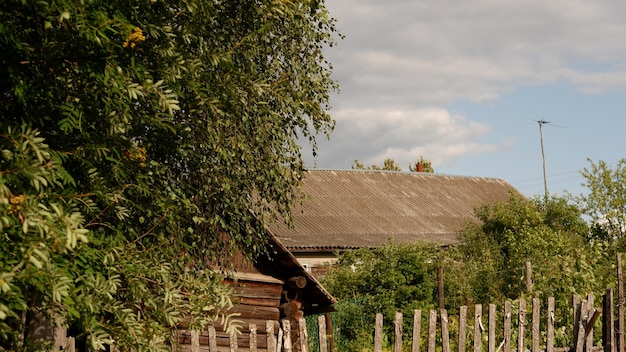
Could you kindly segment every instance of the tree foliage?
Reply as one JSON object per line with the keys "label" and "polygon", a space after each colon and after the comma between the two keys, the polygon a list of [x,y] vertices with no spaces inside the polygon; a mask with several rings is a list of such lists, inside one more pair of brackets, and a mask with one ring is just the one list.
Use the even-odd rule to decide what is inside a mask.
{"label": "tree foliage", "polygon": [[431,161],[423,158],[423,156],[419,156],[421,157],[412,165],[409,165],[409,167],[410,171],[414,172],[418,172],[418,169],[421,168],[421,172],[432,173],[434,173],[434,169]]}
{"label": "tree foliage", "polygon": [[[0,3],[0,148],[0,215],[3,237],[0,246],[0,346],[12,350],[38,349],[27,335],[37,312],[60,324],[70,325],[91,349],[102,349],[113,341],[122,349],[167,350],[169,328],[187,316],[193,325],[214,318],[230,305],[229,290],[221,286],[212,268],[214,263],[225,264],[235,248],[250,254],[263,249],[263,219],[279,215],[287,217],[304,169],[297,137],[305,135],[314,149],[316,133],[330,133],[334,124],[327,111],[329,92],[336,88],[321,50],[333,42],[334,25],[322,2],[258,1],[239,2],[190,0],[129,2],[72,1],[68,0],[27,2],[10,0]],[[220,241],[223,232],[230,234],[230,242]]]}
{"label": "tree foliage", "polygon": [[593,239],[606,240],[618,239],[622,243],[626,236],[626,159],[620,159],[613,169],[605,162],[601,160],[596,163],[589,159],[590,167],[584,168],[581,174],[585,179],[585,184],[589,192],[586,196],[581,197],[581,203],[586,214],[591,217],[594,228],[592,235]]}
{"label": "tree foliage", "polygon": [[398,171],[402,171],[401,167],[396,163],[394,159],[390,158],[386,158],[383,163],[383,167],[376,164],[372,164],[371,166],[366,166],[357,159],[355,159],[351,169],[362,170],[377,170]]}

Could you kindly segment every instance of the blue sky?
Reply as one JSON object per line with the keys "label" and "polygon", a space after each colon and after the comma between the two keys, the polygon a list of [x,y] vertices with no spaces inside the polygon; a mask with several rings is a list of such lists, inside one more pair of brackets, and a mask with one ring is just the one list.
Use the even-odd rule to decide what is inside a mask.
{"label": "blue sky", "polygon": [[622,116],[626,99],[626,21],[619,17],[626,11],[626,2],[575,0],[546,2],[542,1],[474,0],[470,2],[417,0],[391,0],[384,2],[369,0],[327,0],[327,7],[345,38],[326,52],[342,91],[333,96],[331,113],[337,124],[330,141],[320,140],[318,157],[305,156],[308,167],[348,169],[355,158],[366,164],[381,164],[386,157],[394,158],[404,170],[421,155],[432,160],[436,173],[502,178],[528,196],[544,194],[539,128],[536,120],[543,119],[554,123],[542,125],[549,193],[584,193],[583,180],[578,171],[589,165],[587,159],[607,161],[611,166],[624,156],[626,121]]}

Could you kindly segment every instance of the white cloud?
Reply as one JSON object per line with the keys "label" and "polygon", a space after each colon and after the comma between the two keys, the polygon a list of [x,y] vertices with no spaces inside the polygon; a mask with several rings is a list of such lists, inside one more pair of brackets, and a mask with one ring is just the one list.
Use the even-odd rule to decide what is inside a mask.
{"label": "white cloud", "polygon": [[585,93],[602,93],[626,89],[626,46],[620,44],[626,36],[626,22],[621,18],[626,9],[626,2],[618,1],[557,0],[553,1],[474,0],[469,2],[416,0],[327,0],[327,5],[346,39],[327,52],[342,90],[332,101],[333,109],[331,113],[338,123],[329,143],[321,143],[319,160],[323,167],[349,167],[355,157],[366,163],[381,163],[385,157],[393,157],[404,168],[421,155],[434,161],[436,165],[445,165],[465,156],[494,152],[513,147],[516,142],[512,134],[494,142],[487,124],[469,120],[461,113],[451,113],[448,108],[454,102],[469,101],[485,104],[493,102],[522,86],[565,84]]}

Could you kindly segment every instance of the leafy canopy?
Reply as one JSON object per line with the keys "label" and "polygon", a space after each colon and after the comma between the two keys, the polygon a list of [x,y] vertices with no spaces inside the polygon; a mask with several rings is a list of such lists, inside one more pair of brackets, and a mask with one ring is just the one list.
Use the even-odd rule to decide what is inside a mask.
{"label": "leafy canopy", "polygon": [[[113,341],[122,349],[165,350],[169,341],[168,328],[188,318],[193,325],[214,318],[230,305],[229,290],[222,287],[212,264],[226,264],[235,248],[251,254],[263,250],[264,238],[262,228],[264,218],[288,215],[304,170],[298,136],[307,137],[315,153],[315,135],[330,133],[334,125],[328,113],[328,96],[335,86],[322,50],[333,42],[334,25],[322,2],[177,0],[171,1],[6,1],[0,2],[0,196],[0,216],[3,238],[0,243],[0,346],[12,350],[30,350],[38,348],[28,334],[28,327],[37,323],[35,312],[71,328],[91,349],[102,349]],[[230,242],[221,241],[223,232],[229,234]]]}

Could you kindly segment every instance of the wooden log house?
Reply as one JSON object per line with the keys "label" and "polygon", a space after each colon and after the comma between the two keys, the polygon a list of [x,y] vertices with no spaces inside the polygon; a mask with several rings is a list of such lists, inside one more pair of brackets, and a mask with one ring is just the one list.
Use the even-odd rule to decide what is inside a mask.
{"label": "wooden log house", "polygon": [[[333,311],[333,305],[336,301],[308,271],[300,264],[289,250],[272,234],[268,231],[269,244],[270,248],[268,256],[261,257],[253,263],[244,261],[240,255],[235,258],[235,269],[225,281],[236,290],[235,306],[229,311],[240,315],[234,318],[241,321],[242,334],[237,337],[237,345],[240,351],[248,351],[250,344],[249,338],[250,324],[256,324],[256,345],[258,351],[267,351],[267,321],[273,322],[273,334],[279,332],[279,321],[287,318],[291,324],[291,336],[294,346],[298,346],[299,334],[299,328],[298,319],[306,316],[329,312]],[[230,338],[219,323],[215,323],[218,350],[229,351]],[[187,350],[191,343],[191,335],[189,331],[177,331],[180,350]],[[200,345],[202,349],[208,348],[208,331],[203,331],[200,335]]]}

